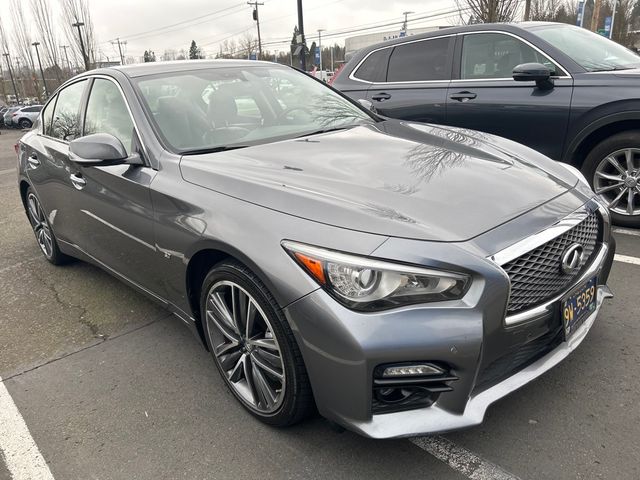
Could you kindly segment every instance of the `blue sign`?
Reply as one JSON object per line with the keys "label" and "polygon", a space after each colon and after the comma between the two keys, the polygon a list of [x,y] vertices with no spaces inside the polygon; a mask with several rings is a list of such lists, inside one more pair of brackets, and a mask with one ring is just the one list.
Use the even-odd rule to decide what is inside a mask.
{"label": "blue sign", "polygon": [[604,27],[605,36],[611,39],[612,16],[609,16],[605,18]]}
{"label": "blue sign", "polygon": [[252,60],[256,60],[257,58],[257,56],[255,52],[251,52],[249,56],[249,59]]}
{"label": "blue sign", "polygon": [[585,3],[584,1],[580,1],[578,2],[577,21],[577,26],[583,27],[583,23],[584,9]]}
{"label": "blue sign", "polygon": [[401,31],[399,35],[399,37],[405,37],[406,35],[406,31]]}
{"label": "blue sign", "polygon": [[317,47],[316,47],[314,55],[315,59],[315,63],[319,65],[320,63],[320,49]]}

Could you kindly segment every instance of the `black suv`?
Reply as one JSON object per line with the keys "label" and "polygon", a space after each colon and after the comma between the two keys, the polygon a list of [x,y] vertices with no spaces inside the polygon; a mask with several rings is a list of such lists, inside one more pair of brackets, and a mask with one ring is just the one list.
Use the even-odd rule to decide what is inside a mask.
{"label": "black suv", "polygon": [[528,22],[517,24],[484,24],[450,28],[394,40],[366,48],[356,53],[334,80],[333,86],[355,99],[369,101],[380,115],[409,120],[451,125],[484,131],[506,137],[531,147],[554,159],[569,163],[581,169],[597,193],[607,201],[617,224],[640,228],[640,57],[616,43],[582,28],[556,23]]}

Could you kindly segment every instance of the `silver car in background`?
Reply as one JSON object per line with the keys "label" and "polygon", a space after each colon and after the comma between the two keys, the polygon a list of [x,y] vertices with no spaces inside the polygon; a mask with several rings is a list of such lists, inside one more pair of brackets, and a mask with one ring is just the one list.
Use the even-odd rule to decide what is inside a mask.
{"label": "silver car in background", "polygon": [[7,123],[7,113],[5,113],[5,126],[24,129],[30,129],[38,118],[43,107],[42,105],[31,105],[27,106],[16,107],[10,114],[9,120]]}

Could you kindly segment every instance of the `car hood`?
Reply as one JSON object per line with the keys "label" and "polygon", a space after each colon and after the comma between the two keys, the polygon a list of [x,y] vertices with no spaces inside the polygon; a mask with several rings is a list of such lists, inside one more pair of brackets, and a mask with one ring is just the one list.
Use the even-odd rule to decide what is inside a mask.
{"label": "car hood", "polygon": [[311,220],[345,228],[389,236],[441,241],[463,241],[479,235],[567,192],[576,184],[577,178],[561,166],[528,148],[496,136],[457,128],[388,120],[379,123],[223,152],[184,156],[181,160],[182,177],[188,182],[268,208]]}

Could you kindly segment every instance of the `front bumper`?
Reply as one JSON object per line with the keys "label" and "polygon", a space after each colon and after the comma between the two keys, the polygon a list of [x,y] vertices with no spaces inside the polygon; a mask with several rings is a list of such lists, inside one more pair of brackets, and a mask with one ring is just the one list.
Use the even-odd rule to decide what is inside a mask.
{"label": "front bumper", "polygon": [[[353,312],[337,304],[327,293],[319,289],[288,306],[284,311],[295,334],[306,364],[318,409],[323,416],[351,430],[371,438],[392,438],[449,431],[480,424],[489,405],[538,377],[564,359],[583,341],[596,319],[604,300],[612,296],[606,284],[616,244],[605,237],[590,267],[561,295],[547,304],[545,311],[521,323],[508,325],[504,323],[509,291],[509,280],[503,270],[494,263],[460,251],[455,251],[457,265],[466,265],[474,279],[471,289],[463,301],[412,307],[370,314]],[[458,379],[450,384],[453,390],[440,394],[432,405],[403,411],[379,413],[372,407],[374,370],[380,365],[404,362],[433,362],[448,366],[451,375]],[[557,337],[534,356],[515,368],[505,369],[486,380],[492,356],[555,335],[559,326],[559,300],[587,278],[598,277],[596,309],[567,341]],[[416,255],[411,260],[419,265],[422,261],[414,242],[399,240],[375,252],[383,258],[392,258],[393,251],[401,251],[403,256]],[[451,245],[428,245],[431,258],[452,258]]]}

